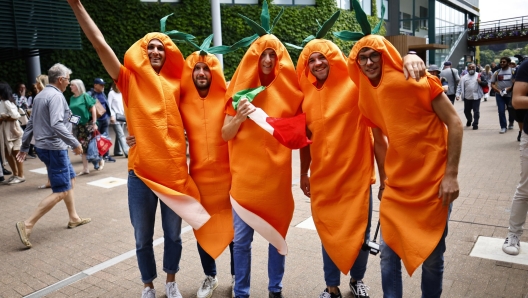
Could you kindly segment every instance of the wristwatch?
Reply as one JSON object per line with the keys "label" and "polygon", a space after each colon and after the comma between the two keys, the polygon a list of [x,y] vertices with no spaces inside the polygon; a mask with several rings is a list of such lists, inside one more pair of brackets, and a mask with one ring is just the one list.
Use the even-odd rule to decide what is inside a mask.
{"label": "wristwatch", "polygon": [[408,54],[412,54],[414,55],[418,54],[414,51],[408,51],[407,55]]}

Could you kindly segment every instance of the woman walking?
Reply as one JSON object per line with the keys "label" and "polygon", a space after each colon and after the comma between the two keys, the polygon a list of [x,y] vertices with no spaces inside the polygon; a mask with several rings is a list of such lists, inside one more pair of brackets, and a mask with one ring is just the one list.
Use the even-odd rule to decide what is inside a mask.
{"label": "woman walking", "polygon": [[[490,84],[491,78],[493,73],[492,72],[489,64],[485,64],[485,69],[481,71],[481,78],[486,80],[488,83],[488,90],[491,90],[491,82]],[[487,101],[487,99],[489,96],[489,91],[485,94],[484,95],[484,101]]]}
{"label": "woman walking", "polygon": [[[71,80],[70,87],[73,94],[70,100],[70,108],[73,115],[80,117],[78,124],[74,126],[73,133],[82,146],[83,152],[82,156],[83,170],[76,175],[79,176],[89,174],[87,155],[89,142],[93,137],[93,133],[97,128],[96,119],[97,119],[95,107],[95,99],[86,93],[86,90],[83,82],[79,79]],[[103,165],[94,164],[96,170],[102,170]]]}

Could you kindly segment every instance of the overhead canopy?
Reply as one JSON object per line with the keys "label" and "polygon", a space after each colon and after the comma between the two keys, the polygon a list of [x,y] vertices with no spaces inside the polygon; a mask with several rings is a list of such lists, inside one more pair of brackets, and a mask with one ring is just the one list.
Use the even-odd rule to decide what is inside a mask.
{"label": "overhead canopy", "polygon": [[50,49],[81,49],[80,27],[71,9],[66,1],[32,0],[20,1],[4,0],[0,0],[0,44],[0,60],[12,59],[17,57],[33,55],[31,49],[39,49],[43,50]]}

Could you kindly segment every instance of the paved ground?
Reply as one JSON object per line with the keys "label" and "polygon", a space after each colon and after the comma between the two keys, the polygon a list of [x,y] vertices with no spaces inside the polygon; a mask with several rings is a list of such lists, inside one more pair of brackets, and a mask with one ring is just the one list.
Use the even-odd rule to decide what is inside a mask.
{"label": "paved ground", "polygon": [[[38,223],[31,236],[32,249],[24,249],[16,232],[15,223],[27,217],[49,190],[38,190],[37,186],[46,182],[46,176],[28,171],[43,167],[39,160],[28,160],[25,164],[27,182],[13,186],[0,186],[0,297],[43,296],[50,285],[63,282],[45,297],[140,297],[141,285],[135,256],[133,234],[128,215],[126,184],[108,189],[86,184],[107,177],[127,179],[126,159],[119,157],[117,163],[107,164],[102,172],[92,171],[90,175],[79,177],[75,188],[77,208],[81,216],[92,217],[93,223],[71,230],[66,228],[68,220],[64,204],[60,203]],[[481,123],[477,132],[466,128],[459,176],[461,195],[454,205],[447,238],[446,267],[444,279],[444,297],[528,297],[528,266],[477,258],[468,255],[479,236],[502,238],[506,235],[510,204],[518,179],[519,167],[517,128],[500,136],[495,101],[492,99],[481,104]],[[317,297],[324,287],[320,242],[315,231],[294,226],[310,217],[310,204],[296,185],[292,185],[296,207],[287,240],[289,246],[283,290],[285,297]],[[203,275],[196,247],[196,240],[189,228],[184,228],[183,241],[184,249],[177,281],[184,297],[194,297]],[[267,297],[267,243],[257,235],[253,246],[252,285],[252,297]],[[217,260],[220,284],[212,297],[230,297],[229,253],[227,251]],[[382,297],[378,257],[371,256],[365,281],[370,287],[371,297]],[[404,274],[404,297],[420,297],[420,268],[412,278]],[[157,297],[164,297],[164,275],[161,270],[163,245],[157,245],[155,249],[159,275],[154,284],[158,291]],[[347,284],[349,279],[343,276],[341,289],[345,297],[351,297]],[[293,168],[294,182],[298,181],[298,154],[294,151],[295,161]],[[79,172],[82,166],[79,157],[72,157],[74,168]],[[378,217],[378,203],[375,202],[372,222],[375,227]],[[454,104],[465,124],[461,101]],[[157,224],[154,239],[162,237],[161,227]],[[528,233],[520,239],[527,243]]]}

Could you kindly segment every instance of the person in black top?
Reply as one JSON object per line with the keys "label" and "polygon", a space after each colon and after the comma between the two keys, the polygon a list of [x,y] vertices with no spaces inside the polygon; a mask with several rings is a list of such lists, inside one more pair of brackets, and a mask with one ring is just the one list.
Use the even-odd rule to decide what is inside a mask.
{"label": "person in black top", "polygon": [[[509,223],[509,231],[502,249],[506,253],[512,255],[518,255],[520,251],[520,237],[523,231],[522,227],[525,223],[528,210],[528,156],[525,154],[521,154],[521,171],[520,180],[513,198]],[[528,63],[522,63],[517,70],[512,102],[515,109],[528,109]],[[524,126],[521,138],[520,149],[522,152],[528,149],[528,126]],[[528,121],[528,114],[525,115],[524,122]]]}

